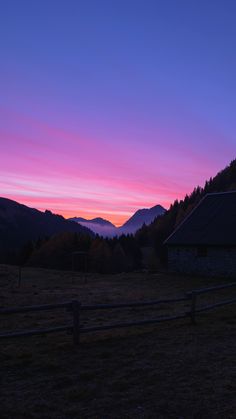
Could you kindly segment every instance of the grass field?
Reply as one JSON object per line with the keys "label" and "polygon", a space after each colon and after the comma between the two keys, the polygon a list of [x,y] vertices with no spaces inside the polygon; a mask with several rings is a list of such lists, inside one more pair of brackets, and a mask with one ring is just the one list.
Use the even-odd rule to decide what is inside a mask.
{"label": "grass field", "polygon": [[[195,327],[186,319],[145,327],[140,327],[82,335],[80,347],[74,347],[71,335],[60,333],[52,335],[4,340],[0,341],[1,388],[0,395],[1,419],[22,418],[82,418],[112,419],[117,418],[169,418],[173,419],[236,418],[236,307],[232,305],[199,316]],[[17,269],[13,267],[0,274],[0,303],[1,307],[61,302],[79,299],[83,304],[137,301],[181,296],[190,289],[221,283],[225,281],[200,278],[181,277],[162,273],[150,275],[140,273],[113,275],[89,275],[86,282],[81,274],[25,268],[23,272],[21,288],[17,287]],[[171,306],[145,309],[116,310],[84,313],[82,320],[83,325],[102,324],[125,320],[150,318],[187,310],[186,302],[175,307]],[[71,322],[70,314],[62,310],[46,312],[28,313],[1,317],[1,332],[6,331],[66,324]],[[226,298],[236,292],[230,290],[203,297],[210,302]]]}

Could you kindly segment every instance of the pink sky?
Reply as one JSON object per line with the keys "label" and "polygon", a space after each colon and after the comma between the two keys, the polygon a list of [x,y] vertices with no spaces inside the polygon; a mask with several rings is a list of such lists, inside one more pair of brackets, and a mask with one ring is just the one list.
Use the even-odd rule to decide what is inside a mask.
{"label": "pink sky", "polygon": [[119,226],[138,209],[160,204],[167,208],[177,198],[181,198],[192,190],[194,186],[201,184],[221,168],[220,160],[223,166],[227,163],[227,155],[232,151],[224,148],[224,156],[208,155],[190,143],[171,127],[158,127],[147,140],[138,141],[123,139],[113,141],[109,136],[102,138],[92,138],[79,133],[61,126],[60,120],[56,126],[20,113],[0,108],[1,123],[0,128],[1,169],[0,176],[0,195],[42,210],[48,209],[66,217],[79,216],[89,218],[101,216]]}

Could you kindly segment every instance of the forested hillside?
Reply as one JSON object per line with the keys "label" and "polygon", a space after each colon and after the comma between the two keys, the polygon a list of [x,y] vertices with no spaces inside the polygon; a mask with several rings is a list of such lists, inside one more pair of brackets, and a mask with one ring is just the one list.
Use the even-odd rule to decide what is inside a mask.
{"label": "forested hillside", "polygon": [[4,198],[0,198],[0,263],[16,263],[21,260],[26,258],[31,249],[42,244],[46,237],[50,237],[56,234],[64,232],[72,232],[82,235],[80,236],[87,235],[93,236],[93,233],[88,229],[79,225],[76,223],[68,221],[63,217],[59,215],[56,215],[47,210],[43,212],[33,208],[28,207],[12,200]]}
{"label": "forested hillside", "polygon": [[162,244],[165,240],[173,231],[178,225],[192,210],[207,193],[223,192],[224,191],[236,190],[236,158],[224,170],[220,171],[217,175],[206,182],[203,188],[199,186],[196,187],[190,195],[186,195],[184,199],[179,201],[177,199],[170,207],[170,208],[162,217],[155,220],[148,226],[143,226],[142,229],[137,232],[136,237],[139,246],[154,246],[159,256],[165,261],[165,250]]}

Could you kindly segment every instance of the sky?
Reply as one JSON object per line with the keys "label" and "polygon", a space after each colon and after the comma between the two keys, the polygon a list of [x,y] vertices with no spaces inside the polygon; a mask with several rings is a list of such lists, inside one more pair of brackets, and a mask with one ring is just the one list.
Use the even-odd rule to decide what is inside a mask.
{"label": "sky", "polygon": [[0,16],[0,195],[41,210],[49,209],[66,217],[81,216],[90,219],[100,215],[119,226],[138,209],[160,204],[167,208],[176,198],[181,199],[197,185],[203,186],[206,179],[214,175],[236,157],[236,24],[236,2],[231,0],[78,0],[0,0],[1,11]]}

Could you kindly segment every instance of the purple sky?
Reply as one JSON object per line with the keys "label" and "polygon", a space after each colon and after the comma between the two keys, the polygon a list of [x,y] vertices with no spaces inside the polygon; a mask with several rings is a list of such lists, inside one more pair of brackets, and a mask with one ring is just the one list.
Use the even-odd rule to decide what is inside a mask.
{"label": "purple sky", "polygon": [[0,29],[1,61],[0,72],[0,195],[43,210],[47,208],[67,216],[104,217],[119,225],[139,208],[161,204],[167,207],[174,199],[182,197],[226,165],[235,157],[236,143],[236,81],[235,28],[236,6],[235,1],[143,0],[43,1],[10,0],[1,2]]}

